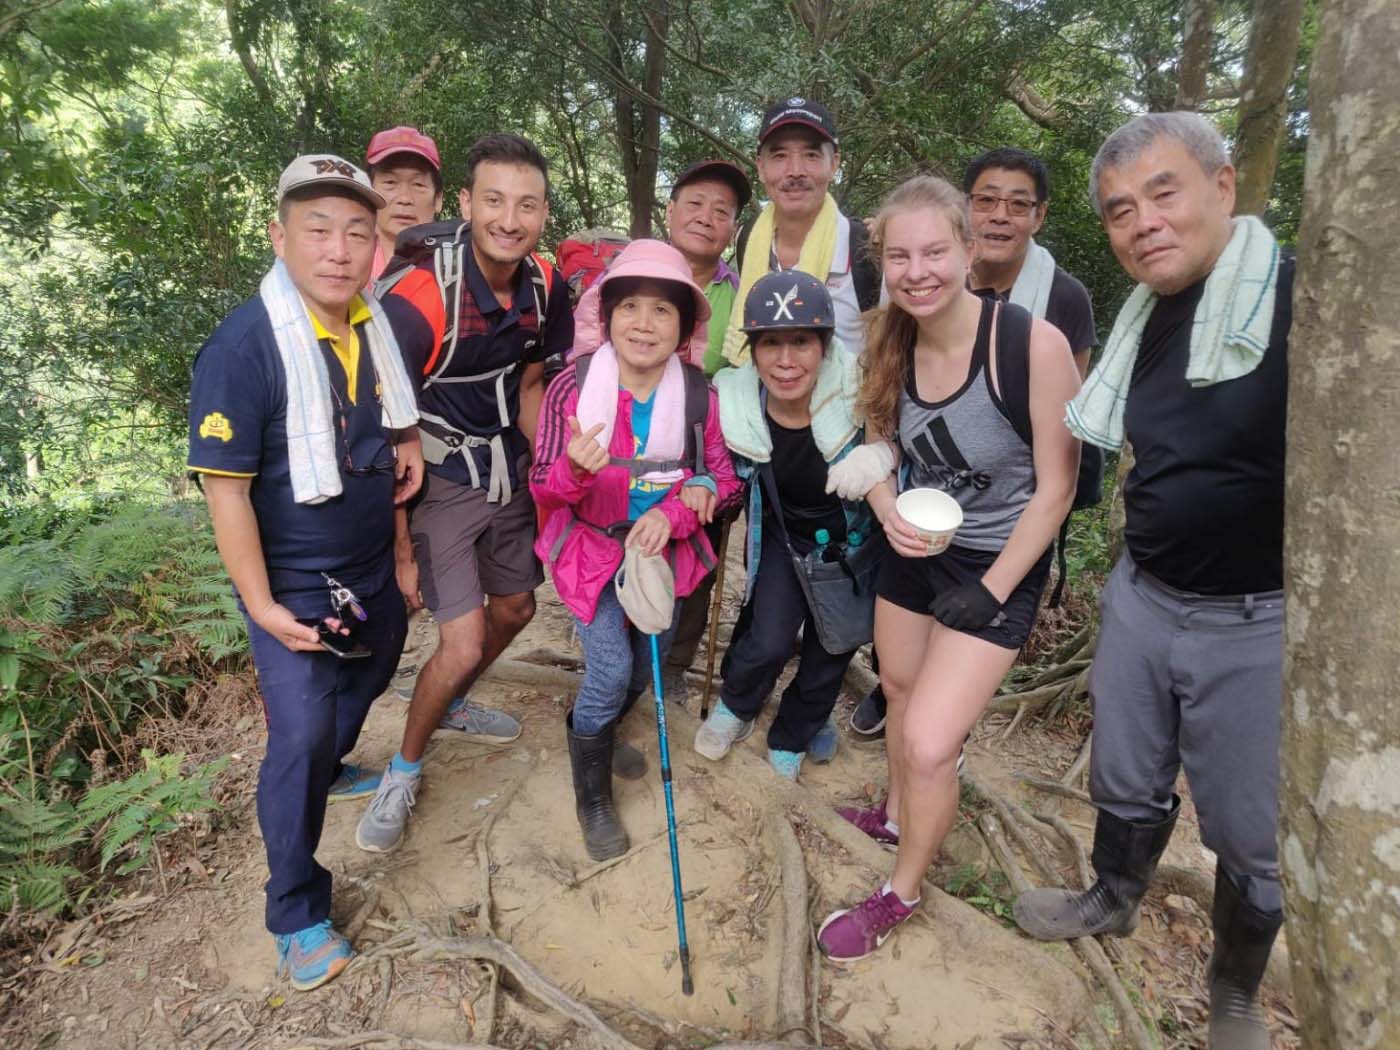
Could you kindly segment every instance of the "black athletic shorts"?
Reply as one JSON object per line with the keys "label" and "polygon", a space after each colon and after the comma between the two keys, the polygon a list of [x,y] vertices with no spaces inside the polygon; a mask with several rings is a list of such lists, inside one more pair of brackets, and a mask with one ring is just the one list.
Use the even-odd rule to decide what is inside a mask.
{"label": "black athletic shorts", "polygon": [[[932,602],[940,592],[981,579],[999,554],[950,545],[942,554],[918,558],[905,558],[892,551],[887,553],[882,563],[876,591],[877,596],[912,612],[929,616]],[[1025,642],[1034,624],[1040,601],[1050,570],[1052,550],[1048,548],[1014,590],[1003,606],[1005,619],[997,625],[964,632],[1002,647],[1018,650]]]}

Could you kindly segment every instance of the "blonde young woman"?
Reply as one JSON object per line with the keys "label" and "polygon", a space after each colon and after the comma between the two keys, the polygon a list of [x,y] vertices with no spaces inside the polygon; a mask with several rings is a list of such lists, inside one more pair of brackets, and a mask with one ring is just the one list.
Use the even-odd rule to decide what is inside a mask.
{"label": "blonde young woman", "polygon": [[[958,795],[956,763],[961,745],[1029,635],[1049,569],[1050,547],[1074,495],[1079,448],[1063,424],[1064,406],[1080,385],[1069,347],[1057,329],[1014,306],[983,300],[966,289],[974,249],[965,197],[941,179],[919,175],[893,190],[878,213],[873,234],[890,300],[869,322],[860,405],[866,424],[872,485],[866,496],[891,542],[877,589],[875,640],[888,711],[886,746],[890,777],[887,801],[870,809],[842,811],[845,817],[897,852],[894,871],[864,902],[830,915],[818,930],[819,947],[833,961],[852,961],[873,953],[920,902],[920,882],[955,819]],[[895,509],[897,493],[916,487],[942,488],[960,502],[965,518],[950,547],[928,557],[924,541]]]}

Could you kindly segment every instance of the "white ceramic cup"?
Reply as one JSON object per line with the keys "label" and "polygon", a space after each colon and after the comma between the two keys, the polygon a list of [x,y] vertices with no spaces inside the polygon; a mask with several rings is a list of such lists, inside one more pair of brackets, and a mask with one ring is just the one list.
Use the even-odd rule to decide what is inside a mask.
{"label": "white ceramic cup", "polygon": [[928,555],[939,555],[947,548],[963,520],[963,509],[954,498],[941,489],[927,488],[914,488],[901,493],[897,498],[896,509],[900,516],[914,528],[925,542]]}

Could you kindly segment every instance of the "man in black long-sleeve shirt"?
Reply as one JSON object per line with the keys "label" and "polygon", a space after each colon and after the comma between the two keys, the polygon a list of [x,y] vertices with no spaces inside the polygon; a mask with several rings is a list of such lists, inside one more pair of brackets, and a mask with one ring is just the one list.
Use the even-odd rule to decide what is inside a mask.
{"label": "man in black long-sleeve shirt", "polygon": [[[1133,932],[1141,900],[1175,824],[1180,802],[1172,788],[1184,764],[1199,815],[1202,841],[1217,854],[1209,1046],[1214,1050],[1268,1050],[1271,1040],[1254,998],[1283,916],[1276,841],[1282,689],[1282,561],[1287,354],[1293,268],[1256,220],[1233,220],[1235,174],[1218,133],[1196,113],[1139,116],[1109,137],[1093,163],[1091,191],[1117,257],[1127,272],[1153,293],[1131,363],[1121,423],[1137,459],[1125,485],[1126,551],[1104,588],[1102,629],[1089,682],[1095,717],[1090,790],[1099,811],[1092,856],[1098,879],[1087,892],[1033,890],[1016,901],[1015,918],[1025,931],[1043,939]],[[1250,363],[1236,372],[1211,373],[1211,326],[1204,322],[1250,296],[1258,313],[1237,331],[1223,325],[1225,348]],[[1272,286],[1272,317],[1263,354],[1238,351],[1242,341],[1260,346]],[[1108,376],[1113,339],[1100,366]],[[1259,252],[1242,247],[1253,236]]]}

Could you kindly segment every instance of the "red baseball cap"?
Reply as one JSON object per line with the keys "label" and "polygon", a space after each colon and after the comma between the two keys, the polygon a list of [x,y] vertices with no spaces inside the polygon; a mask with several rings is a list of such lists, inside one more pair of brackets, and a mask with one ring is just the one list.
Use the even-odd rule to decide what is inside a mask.
{"label": "red baseball cap", "polygon": [[436,170],[441,171],[441,164],[438,150],[433,138],[410,126],[398,126],[378,132],[371,138],[365,158],[368,165],[374,165],[393,153],[409,153],[424,157]]}

